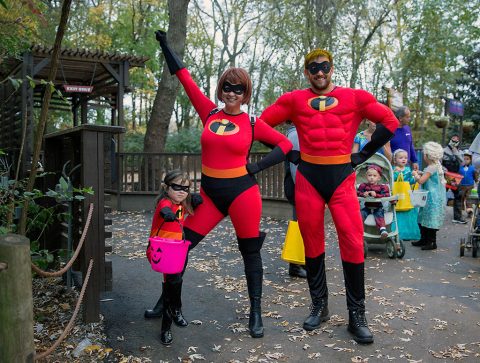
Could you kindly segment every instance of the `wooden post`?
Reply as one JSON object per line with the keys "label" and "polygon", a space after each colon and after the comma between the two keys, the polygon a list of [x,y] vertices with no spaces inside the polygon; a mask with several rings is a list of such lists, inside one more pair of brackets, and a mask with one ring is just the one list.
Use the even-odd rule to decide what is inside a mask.
{"label": "wooden post", "polygon": [[13,234],[0,235],[0,358],[0,362],[33,362],[35,351],[34,349],[32,284],[30,249],[30,242],[26,237]]}

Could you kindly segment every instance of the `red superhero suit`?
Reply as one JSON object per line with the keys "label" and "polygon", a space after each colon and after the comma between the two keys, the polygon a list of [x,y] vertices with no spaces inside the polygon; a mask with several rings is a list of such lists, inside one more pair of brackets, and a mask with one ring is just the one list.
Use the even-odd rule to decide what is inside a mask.
{"label": "red superhero suit", "polygon": [[[156,35],[162,49],[170,73],[177,75],[200,118],[204,127],[201,138],[202,154],[202,173],[200,193],[204,202],[195,210],[195,214],[186,219],[184,227],[186,237],[191,243],[190,248],[194,247],[228,214],[236,231],[239,249],[244,262],[248,293],[250,301],[249,329],[251,337],[258,338],[263,337],[263,323],[261,317],[261,304],[263,269],[260,251],[266,234],[259,231],[261,212],[261,198],[258,185],[253,174],[283,161],[287,152],[292,149],[292,144],[285,136],[270,127],[258,118],[252,123],[249,115],[243,112],[233,115],[221,110],[215,112],[217,106],[202,93],[174,51],[169,47],[165,32],[157,30]],[[248,163],[249,150],[254,139],[273,146],[273,150],[257,163]],[[244,95],[246,91],[246,84],[238,83],[234,84],[225,78],[225,82],[218,87],[226,94]],[[237,71],[246,74],[245,70],[229,69],[223,75],[228,75],[230,71]],[[247,74],[248,79],[246,83],[252,85]],[[240,92],[236,93],[233,87]]]}
{"label": "red superhero suit", "polygon": [[[249,115],[245,113],[237,115],[228,115],[222,110],[210,116],[211,111],[218,107],[201,92],[186,68],[182,68],[176,74],[185,89],[187,94],[200,117],[204,128],[201,136],[202,158],[202,176],[200,193],[204,202],[196,209],[195,215],[186,219],[185,225],[187,229],[204,236],[216,226],[225,216],[229,215],[239,238],[247,238],[258,237],[261,213],[261,198],[258,186],[253,176],[248,173],[246,167],[248,154],[252,140],[252,127]],[[253,139],[267,144],[279,146],[284,155],[293,147],[285,136],[268,126],[260,119],[256,119],[253,134]],[[193,243],[200,242],[196,237]]]}
{"label": "red superhero suit", "polygon": [[[363,226],[359,204],[356,197],[355,176],[353,170],[351,153],[354,137],[361,122],[364,118],[384,125],[383,132],[392,136],[399,124],[390,109],[376,101],[374,97],[366,91],[340,87],[335,87],[331,92],[320,96],[309,89],[298,90],[284,94],[261,114],[261,118],[271,126],[275,126],[287,120],[292,120],[297,129],[300,148],[300,160],[296,176],[295,193],[298,222],[305,246],[307,276],[313,307],[310,315],[304,323],[304,329],[311,330],[318,328],[321,322],[328,319],[328,293],[325,270],[325,244],[324,221],[325,204],[328,204],[338,235],[341,256],[344,272],[347,300],[349,312],[364,312],[364,269]],[[374,342],[369,333],[363,342]],[[377,148],[381,147],[389,139],[386,138]],[[381,127],[377,126],[378,132],[382,132]]]}

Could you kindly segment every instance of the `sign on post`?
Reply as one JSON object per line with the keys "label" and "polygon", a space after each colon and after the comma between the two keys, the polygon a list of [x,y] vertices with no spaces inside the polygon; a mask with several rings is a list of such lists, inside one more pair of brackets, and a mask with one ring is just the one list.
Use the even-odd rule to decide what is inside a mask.
{"label": "sign on post", "polygon": [[93,89],[93,86],[75,85],[63,85],[65,92],[74,93],[91,93]]}
{"label": "sign on post", "polygon": [[462,102],[458,100],[452,99],[447,99],[447,113],[457,116],[463,116],[464,114],[464,106]]}

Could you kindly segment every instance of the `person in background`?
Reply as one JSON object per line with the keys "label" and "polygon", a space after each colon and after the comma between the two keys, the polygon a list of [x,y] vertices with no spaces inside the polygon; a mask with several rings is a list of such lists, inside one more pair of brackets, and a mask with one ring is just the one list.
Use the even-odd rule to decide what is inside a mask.
{"label": "person in background", "polygon": [[[370,140],[372,135],[375,131],[376,125],[373,121],[366,120],[367,128],[363,131],[357,133],[354,139],[354,143],[352,149],[352,153],[356,153],[363,149],[363,148]],[[376,152],[384,155],[391,163],[392,159],[392,153],[390,145],[390,142],[388,142]]]}
{"label": "person in background", "polygon": [[395,152],[395,150],[400,149],[407,151],[409,161],[413,170],[418,170],[418,162],[416,152],[414,146],[411,129],[410,129],[409,125],[411,118],[411,113],[409,108],[405,106],[401,106],[396,110],[394,111],[395,117],[400,121],[400,126],[396,130],[394,136],[390,141],[391,153]]}
{"label": "person in background", "polygon": [[463,151],[463,158],[464,162],[462,166],[460,166],[459,173],[464,176],[459,186],[459,192],[461,199],[461,204],[465,209],[468,217],[471,217],[473,213],[472,205],[468,200],[470,193],[478,179],[478,174],[472,164],[472,153],[468,150]]}
{"label": "person in background", "polygon": [[413,245],[420,246],[422,250],[433,250],[437,248],[436,238],[436,234],[444,222],[446,203],[445,182],[443,169],[441,162],[443,155],[443,150],[441,145],[435,142],[427,142],[423,147],[423,158],[426,166],[422,172],[414,171],[412,173],[416,181],[421,185],[423,189],[428,191],[426,205],[420,208],[418,220],[421,230],[421,234],[424,239]]}
{"label": "person in background", "polygon": [[[284,191],[288,201],[292,206],[292,220],[297,221],[296,211],[295,206],[294,190],[295,186],[295,178],[297,169],[297,165],[286,160],[285,165]],[[293,148],[292,150],[299,150],[298,134],[295,127],[290,120],[286,122],[288,126],[286,133],[287,138],[292,142]],[[295,277],[306,278],[307,274],[305,268],[301,265],[293,263],[289,263],[289,276]]]}
{"label": "person in background", "polygon": [[[366,174],[367,182],[360,184],[357,190],[357,196],[365,198],[382,198],[390,196],[389,188],[387,184],[381,184],[380,182],[382,175],[382,171],[380,167],[372,164],[367,167]],[[388,236],[388,230],[387,232],[384,216],[384,210],[382,204],[379,202],[365,202],[365,206],[361,210],[363,221],[367,218],[369,214],[373,214],[376,224],[382,239],[386,239]]]}
{"label": "person in background", "polygon": [[[162,184],[161,191],[157,199],[156,206],[151,226],[150,237],[158,236],[165,238],[171,238],[179,240],[183,240],[182,226],[186,215],[193,215],[196,207],[202,203],[202,199],[200,194],[190,194],[190,181],[188,175],[177,169],[166,173]],[[162,317],[162,323],[160,340],[163,345],[170,345],[173,340],[171,330],[172,320],[178,327],[186,327],[189,323],[183,316],[181,308],[182,304],[181,297],[184,271],[177,274],[163,274],[163,287],[161,296],[152,310],[146,310],[144,314],[145,318],[157,318]],[[148,261],[150,262],[154,253],[149,243],[146,253]]]}
{"label": "person in background", "polygon": [[[443,155],[442,164],[449,172],[458,173],[461,165],[463,162],[463,158],[462,154],[459,149],[460,140],[458,135],[452,135],[447,146],[443,150]],[[462,204],[462,197],[459,190],[458,186],[456,190],[452,190],[454,195],[453,214],[453,223],[464,224],[468,223],[463,219],[462,212],[463,205]]]}
{"label": "person in background", "polygon": [[[413,240],[417,241],[421,238],[419,226],[417,223],[418,215],[418,209],[413,208],[405,211],[396,211],[397,223],[398,226],[400,239],[405,240]],[[396,149],[393,155],[394,173],[394,181],[398,180],[400,173],[402,176],[404,182],[409,182],[412,188],[416,181],[412,174],[412,170],[408,165],[408,153],[402,149]],[[412,242],[413,245],[418,242]]]}

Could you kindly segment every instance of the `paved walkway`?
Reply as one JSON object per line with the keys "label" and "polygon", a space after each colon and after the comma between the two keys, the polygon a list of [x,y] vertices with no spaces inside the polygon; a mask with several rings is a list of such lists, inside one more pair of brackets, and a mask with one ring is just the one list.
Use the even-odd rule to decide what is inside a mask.
{"label": "paved walkway", "polygon": [[330,222],[327,226],[327,273],[331,319],[315,332],[307,333],[301,327],[310,303],[306,280],[288,277],[286,263],[279,258],[287,222],[267,218],[262,220],[262,227],[269,233],[262,252],[265,268],[263,315],[265,338],[251,339],[246,329],[248,322],[248,300],[241,256],[238,251],[233,230],[228,219],[221,223],[192,253],[185,279],[183,295],[183,311],[191,324],[186,328],[173,327],[174,343],[168,348],[159,343],[160,320],[144,320],[143,311],[154,304],[160,293],[161,280],[159,275],[151,270],[144,256],[144,251],[152,213],[117,212],[113,214],[113,252],[110,257],[113,261],[113,291],[104,294],[102,305],[110,345],[124,354],[142,357],[142,361],[163,362],[191,362],[195,361],[220,362],[384,362],[388,361],[407,362],[480,362],[480,258],[459,257],[459,237],[466,235],[467,226],[451,224],[451,208],[447,209],[448,220],[438,236],[439,249],[435,251],[423,251],[408,244],[405,256],[402,260],[389,260],[382,245],[370,250],[366,263],[367,317],[375,336],[375,344],[364,346],[355,344],[346,328],[348,318],[342,272],[335,232]]}

